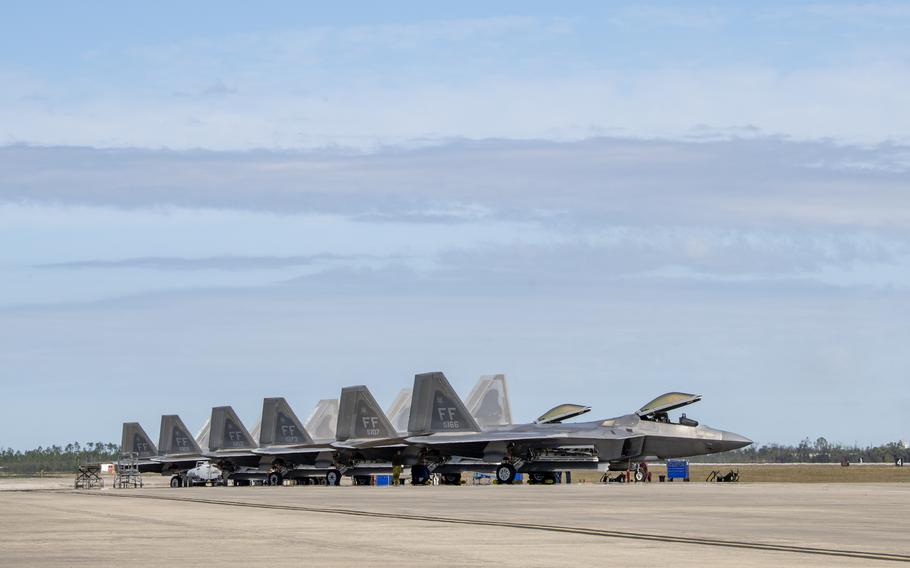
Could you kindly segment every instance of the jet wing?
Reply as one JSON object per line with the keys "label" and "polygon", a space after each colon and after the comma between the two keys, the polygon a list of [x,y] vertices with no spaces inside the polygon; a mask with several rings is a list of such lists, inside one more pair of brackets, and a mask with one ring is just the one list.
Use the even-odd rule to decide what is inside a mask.
{"label": "jet wing", "polygon": [[290,455],[313,454],[317,454],[327,450],[331,450],[331,446],[327,445],[323,445],[319,446],[276,446],[252,449],[252,452],[258,455]]}
{"label": "jet wing", "polygon": [[195,455],[176,455],[156,456],[148,459],[150,461],[180,469],[184,467],[194,467],[197,461],[208,461],[210,457],[201,454]]}
{"label": "jet wing", "polygon": [[236,458],[253,457],[258,455],[251,449],[247,450],[235,450],[233,451],[229,450],[227,451],[223,450],[211,453],[208,455],[212,458]]}
{"label": "jet wing", "polygon": [[406,447],[405,438],[375,439],[350,439],[343,441],[332,442],[331,447],[339,449],[362,449],[385,448],[397,448]]}
{"label": "jet wing", "polygon": [[411,444],[426,445],[454,445],[465,443],[516,441],[524,442],[569,440],[573,441],[615,439],[624,439],[639,436],[623,428],[592,428],[583,430],[562,430],[551,432],[537,430],[523,431],[492,431],[488,432],[443,434],[439,433],[423,436],[414,436],[406,438],[405,441]]}

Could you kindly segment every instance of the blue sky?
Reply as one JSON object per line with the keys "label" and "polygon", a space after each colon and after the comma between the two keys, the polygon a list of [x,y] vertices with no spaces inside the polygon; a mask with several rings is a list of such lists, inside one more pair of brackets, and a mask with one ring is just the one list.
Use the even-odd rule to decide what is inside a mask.
{"label": "blue sky", "polygon": [[463,393],[485,372],[508,373],[516,418],[531,419],[554,403],[590,403],[601,416],[628,412],[660,392],[685,389],[706,395],[696,418],[765,441],[793,442],[807,436],[860,444],[908,438],[910,307],[910,43],[906,38],[910,9],[904,3],[767,3],[754,7],[715,3],[530,3],[412,3],[270,4],[267,10],[244,3],[156,3],[154,9],[100,2],[58,5],[37,2],[3,7],[0,19],[0,373],[0,446],[21,447],[80,439],[116,440],[121,421],[138,419],[153,433],[161,413],[180,413],[189,425],[202,424],[211,405],[232,404],[252,424],[263,396],[285,395],[301,414],[345,385],[366,383],[386,403],[419,372],[442,369]]}

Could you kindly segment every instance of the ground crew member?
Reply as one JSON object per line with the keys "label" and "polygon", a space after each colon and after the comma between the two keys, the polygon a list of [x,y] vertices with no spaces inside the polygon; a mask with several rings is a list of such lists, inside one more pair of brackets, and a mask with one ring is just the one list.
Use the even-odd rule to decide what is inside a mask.
{"label": "ground crew member", "polygon": [[400,485],[400,477],[402,469],[400,458],[399,454],[397,452],[393,460],[392,473],[392,481],[394,486]]}

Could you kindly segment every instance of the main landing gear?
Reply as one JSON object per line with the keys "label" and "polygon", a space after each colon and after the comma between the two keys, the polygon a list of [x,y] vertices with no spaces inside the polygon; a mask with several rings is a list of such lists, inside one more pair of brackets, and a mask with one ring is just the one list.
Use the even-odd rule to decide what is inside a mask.
{"label": "main landing gear", "polygon": [[340,485],[342,474],[338,469],[332,469],[325,473],[326,484],[330,486],[336,486]]}
{"label": "main landing gear", "polygon": [[430,479],[430,473],[429,469],[426,465],[418,464],[411,467],[411,485],[426,485]]}
{"label": "main landing gear", "polygon": [[461,473],[448,473],[442,475],[441,480],[443,485],[461,485]]}
{"label": "main landing gear", "polygon": [[553,484],[557,483],[557,476],[555,472],[533,472],[528,475],[528,480],[529,484]]}
{"label": "main landing gear", "polygon": [[501,484],[512,484],[515,479],[516,471],[514,466],[509,463],[502,463],[496,469],[496,480]]}

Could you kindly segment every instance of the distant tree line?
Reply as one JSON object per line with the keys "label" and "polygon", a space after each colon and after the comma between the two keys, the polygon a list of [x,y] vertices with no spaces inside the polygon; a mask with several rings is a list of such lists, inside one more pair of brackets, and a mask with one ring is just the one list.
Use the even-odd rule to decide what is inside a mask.
{"label": "distant tree line", "polygon": [[0,474],[33,474],[43,472],[73,472],[77,466],[89,463],[102,463],[116,461],[119,454],[119,444],[100,442],[90,442],[83,444],[76,442],[61,446],[40,447],[30,450],[13,450],[8,448],[0,452]]}
{"label": "distant tree line", "polygon": [[719,454],[698,457],[689,460],[693,462],[750,463],[842,463],[845,459],[851,463],[893,463],[897,458],[910,459],[910,450],[903,442],[893,442],[875,446],[860,447],[829,443],[823,436],[813,442],[808,438],[803,439],[798,445],[768,444],[760,445],[754,444],[745,448]]}

